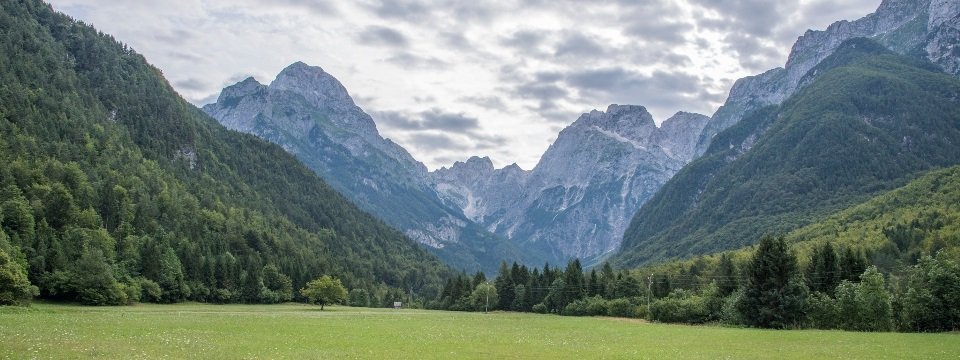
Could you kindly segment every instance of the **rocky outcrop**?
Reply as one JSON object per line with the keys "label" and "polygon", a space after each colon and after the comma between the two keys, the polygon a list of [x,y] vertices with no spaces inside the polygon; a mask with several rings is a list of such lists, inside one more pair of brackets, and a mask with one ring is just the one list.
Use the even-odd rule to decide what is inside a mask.
{"label": "rocky outcrop", "polygon": [[561,132],[533,170],[527,172],[514,165],[496,170],[488,158],[475,158],[433,172],[434,186],[445,200],[463,209],[465,214],[491,231],[511,239],[524,247],[542,243],[554,251],[553,256],[561,259],[575,257],[587,259],[600,258],[618,248],[623,232],[635,211],[677,171],[692,158],[698,135],[709,118],[699,114],[679,113],[667,120],[659,128],[643,106],[612,105],[606,110],[587,113]]}

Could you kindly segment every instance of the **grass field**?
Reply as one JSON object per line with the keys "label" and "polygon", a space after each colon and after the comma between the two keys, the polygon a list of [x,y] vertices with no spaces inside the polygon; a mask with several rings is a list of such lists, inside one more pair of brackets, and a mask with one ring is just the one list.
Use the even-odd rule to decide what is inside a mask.
{"label": "grass field", "polygon": [[87,307],[39,303],[29,308],[0,308],[0,358],[172,358],[234,359],[253,358],[319,358],[338,359],[361,358],[391,359],[402,358],[496,358],[578,358],[735,358],[869,358],[957,358],[960,354],[960,334],[941,334],[860,333],[833,331],[783,331],[654,324],[614,318],[583,318],[511,313],[473,313],[333,307],[321,312],[318,307],[295,304],[273,305],[207,305],[203,304],[141,305],[122,307]]}

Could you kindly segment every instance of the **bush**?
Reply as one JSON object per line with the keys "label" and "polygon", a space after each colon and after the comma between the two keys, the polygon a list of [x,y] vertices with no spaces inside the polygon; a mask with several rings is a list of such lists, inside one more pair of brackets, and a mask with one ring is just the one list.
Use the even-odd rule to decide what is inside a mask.
{"label": "bush", "polygon": [[635,307],[628,299],[624,298],[620,298],[612,300],[608,301],[608,308],[607,315],[614,317],[636,317]]}
{"label": "bush", "polygon": [[832,329],[837,327],[837,322],[840,313],[836,301],[827,294],[816,292],[808,298],[808,312],[809,326],[821,329]]}
{"label": "bush", "polygon": [[608,301],[599,296],[595,296],[587,299],[587,305],[586,312],[588,316],[602,316],[608,314]]}
{"label": "bush", "polygon": [[570,303],[562,310],[561,314],[567,316],[582,316],[587,315],[587,303],[585,299],[579,299]]}
{"label": "bush", "polygon": [[669,296],[651,303],[649,316],[651,320],[666,322],[703,323],[710,319],[711,314],[707,306],[706,298],[699,296],[693,296],[683,292],[674,292]]}
{"label": "bush", "polygon": [[[141,300],[147,302],[160,302],[162,295],[162,290],[159,285],[155,282],[149,279],[144,278],[140,278],[139,280],[141,291]],[[216,302],[224,302],[229,301],[229,295],[227,300],[223,301],[219,301],[215,293],[214,299],[212,299]],[[223,289],[217,289],[221,290],[227,291]]]}
{"label": "bush", "polygon": [[538,303],[532,307],[533,312],[542,314],[546,314],[548,311],[548,309],[546,305],[542,303]]}
{"label": "bush", "polygon": [[719,318],[722,323],[730,325],[745,325],[746,321],[742,314],[737,307],[738,303],[742,301],[743,291],[741,290],[736,291],[722,300],[723,301],[721,311]]}

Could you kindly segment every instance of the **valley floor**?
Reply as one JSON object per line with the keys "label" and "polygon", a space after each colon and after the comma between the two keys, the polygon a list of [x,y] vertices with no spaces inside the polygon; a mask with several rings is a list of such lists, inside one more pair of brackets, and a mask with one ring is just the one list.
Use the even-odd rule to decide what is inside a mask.
{"label": "valley floor", "polygon": [[551,359],[570,358],[738,358],[866,358],[955,358],[960,352],[960,334],[861,333],[834,331],[784,331],[656,324],[612,318],[586,318],[514,313],[460,313],[456,312],[328,307],[322,312],[319,307],[299,304],[267,305],[146,304],[121,307],[91,307],[38,303],[29,308],[0,307],[0,358],[195,358],[214,359],[267,358],[376,358],[457,358],[547,358]]}

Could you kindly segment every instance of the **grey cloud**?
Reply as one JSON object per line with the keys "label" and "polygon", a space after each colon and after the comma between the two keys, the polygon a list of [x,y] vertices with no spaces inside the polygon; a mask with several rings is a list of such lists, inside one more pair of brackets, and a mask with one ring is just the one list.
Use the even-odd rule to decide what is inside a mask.
{"label": "grey cloud", "polygon": [[167,51],[167,56],[178,59],[193,62],[197,62],[204,61],[207,59],[196,54],[189,53],[178,51]]}
{"label": "grey cloud", "polygon": [[468,96],[466,97],[462,97],[457,100],[470,103],[486,108],[491,109],[496,109],[501,110],[507,107],[504,101],[500,97],[494,96]]}
{"label": "grey cloud", "polygon": [[409,46],[409,41],[405,35],[394,29],[381,26],[370,26],[366,28],[358,35],[357,40],[362,43],[369,45],[380,45],[394,47],[404,48]]}
{"label": "grey cloud", "polygon": [[375,114],[379,123],[392,128],[411,131],[436,130],[454,133],[470,133],[479,129],[479,119],[460,113],[451,113],[435,108],[415,114],[409,114],[393,111],[382,112]]}
{"label": "grey cloud", "polygon": [[181,45],[195,37],[194,33],[190,31],[182,29],[175,29],[163,32],[158,32],[153,35],[154,39],[162,43],[169,45]]}
{"label": "grey cloud", "polygon": [[525,98],[542,99],[553,99],[565,97],[569,94],[569,91],[556,85],[550,84],[546,84],[534,81],[520,84],[516,87],[515,92],[520,96]]}
{"label": "grey cloud", "polygon": [[408,52],[403,52],[390,57],[386,61],[404,68],[431,69],[441,69],[449,67],[450,64],[434,57],[426,57],[412,54]]}
{"label": "grey cloud", "polygon": [[466,150],[471,148],[462,141],[456,141],[449,135],[437,133],[418,133],[409,134],[410,141],[411,140],[414,146],[422,149],[437,150]]}
{"label": "grey cloud", "polygon": [[690,108],[690,101],[697,98],[702,83],[698,77],[686,73],[655,71],[650,76],[621,68],[604,68],[576,72],[569,75],[566,81],[573,87],[578,88],[578,94],[586,101],[598,104],[618,103],[623,104],[641,104],[653,109],[664,112],[676,111],[678,109]]}
{"label": "grey cloud", "polygon": [[323,0],[273,0],[264,2],[268,5],[274,5],[277,3],[284,4],[300,8],[305,9],[316,15],[334,15],[339,14],[339,10],[334,2]]}
{"label": "grey cloud", "polygon": [[534,76],[535,79],[540,82],[551,83],[561,80],[565,76],[559,72],[537,72]]}
{"label": "grey cloud", "polygon": [[418,1],[379,1],[372,5],[372,9],[375,14],[383,18],[410,21],[417,21],[422,20],[429,16],[429,7]]}
{"label": "grey cloud", "polygon": [[446,45],[456,49],[474,49],[471,43],[462,33],[448,32],[440,35]]}
{"label": "grey cloud", "polygon": [[180,80],[173,83],[178,88],[195,91],[199,91],[206,90],[210,87],[210,84],[203,80],[196,78],[187,78],[189,79]]}
{"label": "grey cloud", "polygon": [[435,108],[421,113],[422,118],[422,122],[425,128],[456,132],[467,132],[479,128],[479,122],[477,118],[465,116],[463,113],[449,113]]}
{"label": "grey cloud", "polygon": [[513,33],[513,34],[505,38],[501,39],[501,44],[507,46],[523,50],[530,51],[540,46],[545,41],[545,36],[539,31],[521,30]]}
{"label": "grey cloud", "polygon": [[703,23],[707,26],[713,26],[718,29],[744,32],[756,36],[768,36],[785,19],[787,14],[791,14],[796,10],[798,5],[796,1],[784,2],[764,0],[691,0],[693,4],[701,7],[710,9],[720,14],[724,21]]}
{"label": "grey cloud", "polygon": [[626,27],[625,32],[628,35],[647,43],[662,44],[677,44],[685,41],[684,35],[694,30],[694,26],[690,23],[659,20],[656,18],[649,18],[642,21],[634,22]]}
{"label": "grey cloud", "polygon": [[553,55],[560,57],[567,56],[579,58],[589,58],[606,56],[609,49],[593,38],[579,32],[569,32],[563,35],[563,39],[559,42]]}

